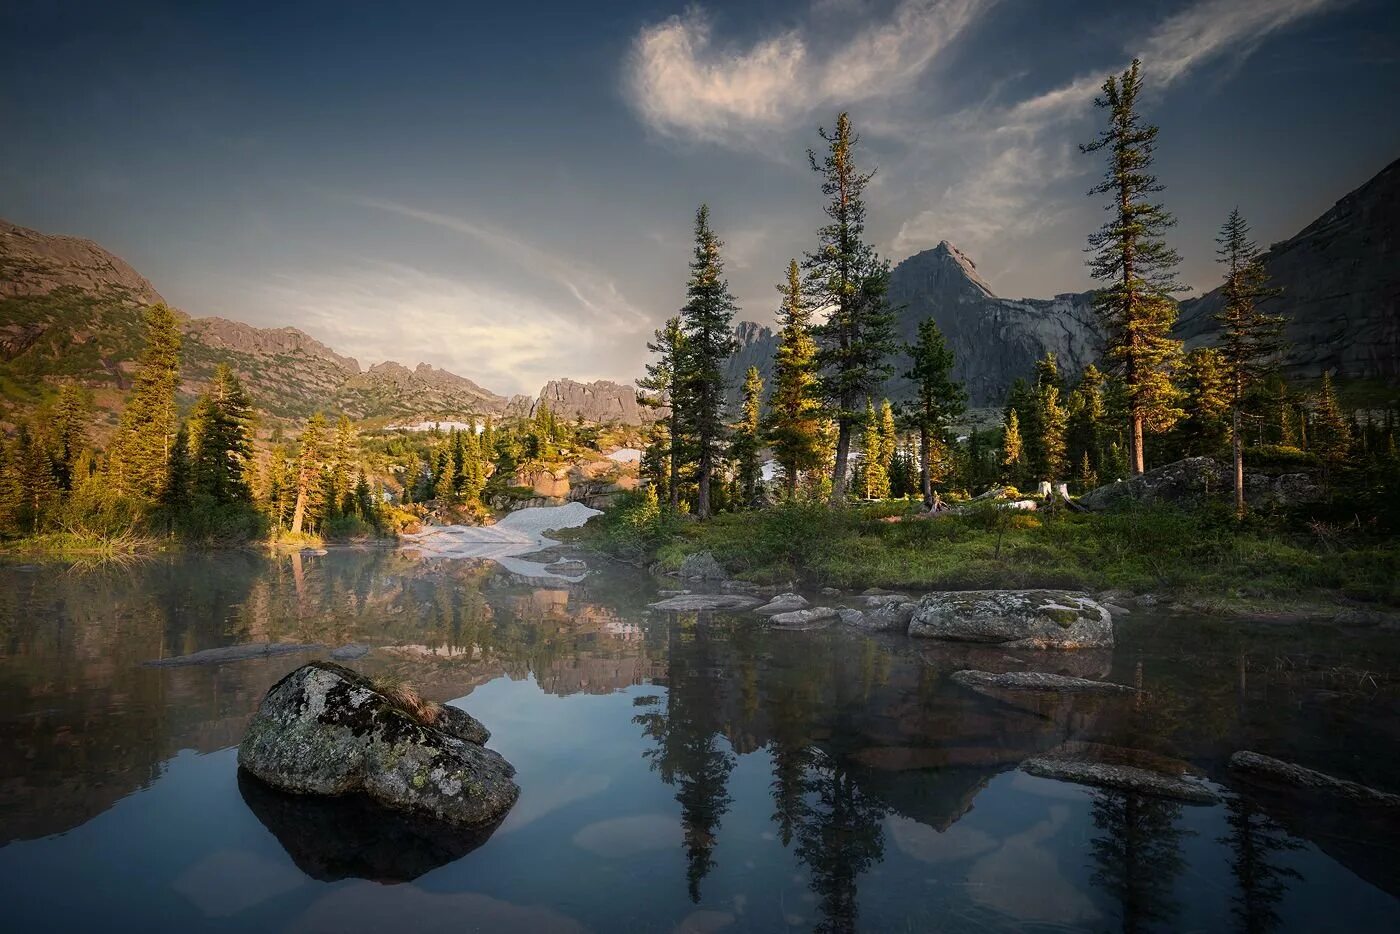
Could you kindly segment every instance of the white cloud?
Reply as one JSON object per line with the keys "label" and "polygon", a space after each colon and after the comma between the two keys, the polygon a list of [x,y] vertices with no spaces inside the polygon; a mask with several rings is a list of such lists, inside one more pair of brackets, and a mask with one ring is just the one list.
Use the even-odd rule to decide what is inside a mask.
{"label": "white cloud", "polygon": [[1142,58],[1149,92],[1159,94],[1207,63],[1232,55],[1237,61],[1253,52],[1266,36],[1305,17],[1342,5],[1350,0],[1201,0],[1157,24],[1138,47],[1126,47],[1124,59],[1008,106],[976,108],[939,123],[941,137],[924,138],[923,146],[958,152],[967,169],[951,183],[925,189],[933,203],[904,222],[892,243],[897,253],[925,248],[945,238],[975,246],[1037,234],[1063,216],[1071,206],[1050,193],[1055,185],[1095,167],[1076,153],[1076,144],[1091,137],[1087,122],[1106,74],[1120,70],[1132,56]]}
{"label": "white cloud", "polygon": [[629,101],[650,127],[664,134],[748,147],[773,130],[789,128],[821,107],[868,100],[902,92],[912,86],[941,51],[988,5],[990,0],[902,0],[889,21],[870,25],[845,44],[821,50],[819,38],[798,27],[760,39],[745,47],[717,45],[709,18],[698,8],[645,29],[636,37],[627,70],[626,90]]}

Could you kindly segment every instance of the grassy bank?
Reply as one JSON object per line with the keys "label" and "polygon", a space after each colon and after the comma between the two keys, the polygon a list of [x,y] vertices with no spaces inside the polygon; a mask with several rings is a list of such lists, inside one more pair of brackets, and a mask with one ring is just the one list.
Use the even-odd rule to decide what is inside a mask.
{"label": "grassy bank", "polygon": [[1235,604],[1351,599],[1400,605],[1400,545],[1389,539],[1317,524],[1294,524],[1284,517],[1255,517],[1240,524],[1224,509],[1131,508],[1103,513],[1019,514],[990,507],[920,519],[911,505],[897,502],[832,509],[816,504],[789,504],[762,511],[722,515],[704,524],[669,514],[637,496],[592,521],[574,536],[581,543],[619,558],[676,568],[685,554],[707,549],[739,577],[760,582],[796,581],[811,586],[947,589],[1058,587],[1095,590],[1120,589]]}

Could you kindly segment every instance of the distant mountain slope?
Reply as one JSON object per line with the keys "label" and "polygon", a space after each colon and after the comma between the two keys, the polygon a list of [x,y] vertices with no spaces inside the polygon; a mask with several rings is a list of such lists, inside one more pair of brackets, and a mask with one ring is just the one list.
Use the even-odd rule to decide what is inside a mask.
{"label": "distant mountain slope", "polygon": [[[911,256],[892,269],[889,296],[896,309],[896,336],[901,345],[915,341],[919,322],[932,316],[955,354],[955,376],[965,383],[973,406],[1000,406],[1013,380],[1032,375],[1035,361],[1051,350],[1057,354],[1063,367],[1072,372],[1097,357],[1103,345],[1088,293],[1069,293],[1050,299],[1006,299],[997,297],[977,273],[974,262],[946,240],[934,248]],[[771,382],[773,353],[778,342],[774,332],[751,322],[741,322],[735,329],[739,347],[726,372],[732,399],[749,365],[758,366],[766,382]],[[894,373],[880,393],[896,401],[908,398],[912,389],[903,375],[910,363],[902,351],[893,359]]]}
{"label": "distant mountain slope", "polygon": [[[219,363],[227,363],[240,375],[260,409],[275,419],[302,420],[317,411],[342,412],[358,419],[528,414],[543,400],[566,417],[639,423],[645,417],[632,387],[606,382],[550,381],[537,398],[500,396],[465,378],[423,363],[411,368],[389,360],[362,371],[360,364],[295,328],[262,328],[220,318],[190,318],[179,312],[185,332],[181,394],[188,403],[201,389]],[[0,221],[0,421],[9,410],[39,402],[58,380],[78,380],[94,390],[100,422],[113,423],[142,345],[141,309],[163,299],[150,283],[125,262],[91,241],[43,233]]]}
{"label": "distant mountain slope", "polygon": [[[1286,318],[1285,337],[1289,344],[1284,371],[1291,377],[1317,377],[1326,369],[1350,378],[1377,378],[1393,381],[1400,376],[1400,163],[1398,159],[1294,236],[1269,248],[1263,262],[1280,294],[1262,304],[1265,309]],[[1220,328],[1214,318],[1224,301],[1220,288],[1182,303],[1178,332],[1192,346],[1213,342]]]}

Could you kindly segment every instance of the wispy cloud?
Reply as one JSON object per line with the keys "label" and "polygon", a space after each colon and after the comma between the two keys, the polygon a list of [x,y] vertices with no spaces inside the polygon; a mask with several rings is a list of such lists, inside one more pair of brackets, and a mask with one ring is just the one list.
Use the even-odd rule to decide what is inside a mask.
{"label": "wispy cloud", "polygon": [[642,30],[635,39],[625,78],[627,98],[649,127],[663,134],[743,147],[751,146],[772,130],[789,128],[821,107],[879,98],[909,90],[937,56],[992,0],[902,0],[889,20],[869,25],[845,43],[826,49],[807,28],[797,27],[757,40],[746,46],[724,45],[714,39],[712,21],[699,7]]}
{"label": "wispy cloud", "polygon": [[972,245],[997,241],[1011,233],[1024,237],[1043,229],[1063,215],[1066,206],[1048,193],[1057,184],[1090,168],[1075,158],[1075,143],[1088,137],[1086,123],[1093,110],[1093,101],[1107,73],[1120,70],[1132,56],[1143,60],[1152,94],[1161,94],[1202,66],[1228,57],[1238,61],[1252,53],[1269,35],[1309,16],[1344,5],[1350,0],[1201,0],[1155,25],[1141,44],[1126,46],[1124,59],[1009,105],[982,107],[955,116],[952,136],[925,142],[930,145],[962,151],[970,168],[950,184],[927,191],[933,204],[905,221],[893,241],[893,249],[902,252],[923,248],[942,238],[960,238]]}

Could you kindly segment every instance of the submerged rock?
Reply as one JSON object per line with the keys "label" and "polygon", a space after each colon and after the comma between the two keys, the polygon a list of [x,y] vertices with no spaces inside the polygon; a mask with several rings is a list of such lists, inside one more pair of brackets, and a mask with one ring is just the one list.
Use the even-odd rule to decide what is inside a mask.
{"label": "submerged rock", "polygon": [[1274,782],[1294,787],[1321,791],[1362,804],[1383,806],[1389,808],[1400,808],[1400,795],[1385,792],[1354,782],[1342,779],[1295,764],[1250,751],[1239,751],[1230,756],[1229,767],[1233,770],[1264,778]]}
{"label": "submerged rock", "polygon": [[360,792],[389,807],[465,826],[479,826],[496,820],[513,805],[519,794],[512,766],[499,754],[481,745],[490,735],[471,715],[452,707],[439,708],[433,717],[407,712],[368,679],[351,670],[328,662],[312,662],[292,672],[269,689],[238,750],[239,766],[276,789],[303,794],[338,795]]}
{"label": "submerged rock", "polygon": [[985,591],[940,592],[925,595],[913,612],[908,631],[910,636],[961,642],[996,644],[1010,648],[1050,648],[1071,649],[1113,646],[1113,619],[1108,610],[1083,593],[1049,590]]}
{"label": "submerged rock", "polygon": [[328,655],[334,660],[352,660],[361,658],[368,654],[370,650],[368,645],[356,643],[345,644],[332,650]]}
{"label": "submerged rock", "polygon": [[756,608],[753,612],[758,615],[771,616],[782,613],[787,613],[805,609],[810,605],[807,599],[796,593],[783,593],[774,597],[766,604]]}
{"label": "submerged rock", "polygon": [[952,681],[978,691],[999,690],[1063,693],[1125,694],[1137,693],[1137,689],[1128,685],[1035,671],[1025,671],[998,673],[975,670],[959,670],[949,676]]}
{"label": "submerged rock", "polygon": [[866,614],[860,610],[846,607],[842,607],[837,610],[838,617],[843,624],[859,627],[864,627],[866,622],[865,618]]}
{"label": "submerged rock", "polygon": [[776,628],[794,630],[823,628],[838,616],[838,611],[831,607],[814,607],[810,608],[777,614],[770,617],[770,624]]}
{"label": "submerged rock", "polygon": [[682,561],[679,571],[679,576],[684,580],[717,581],[727,580],[730,576],[709,551],[686,555]]}
{"label": "submerged rock", "polygon": [[175,667],[217,664],[228,662],[306,652],[319,651],[325,647],[320,644],[275,643],[251,643],[210,649],[186,655],[148,661],[142,664],[146,667]]}
{"label": "submerged rock", "polygon": [[1023,771],[1041,777],[1174,799],[1194,804],[1213,804],[1219,797],[1204,785],[1146,769],[1107,762],[1055,756],[1037,756],[1024,761],[1021,765]]}
{"label": "submerged rock", "polygon": [[712,610],[744,610],[759,606],[763,601],[750,596],[738,594],[683,593],[648,605],[651,609],[679,612],[692,612]]}
{"label": "submerged rock", "polygon": [[866,611],[860,625],[869,631],[880,632],[907,632],[917,604],[907,601],[903,602],[888,602]]}

